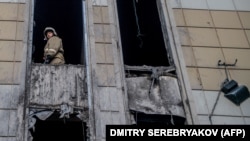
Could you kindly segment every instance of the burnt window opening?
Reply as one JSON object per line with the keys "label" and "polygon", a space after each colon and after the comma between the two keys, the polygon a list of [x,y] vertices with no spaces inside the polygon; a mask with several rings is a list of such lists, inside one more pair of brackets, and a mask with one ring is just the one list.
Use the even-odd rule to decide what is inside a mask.
{"label": "burnt window opening", "polygon": [[147,114],[135,111],[131,111],[131,112],[133,115],[136,123],[134,124],[139,125],[159,126],[170,125],[185,125],[186,119],[182,117],[173,115],[169,115],[153,114]]}
{"label": "burnt window opening", "polygon": [[43,56],[43,50],[46,43],[44,39],[43,30],[47,27],[54,27],[59,37],[62,38],[63,46],[64,50],[65,64],[84,64],[83,56],[84,52],[83,45],[84,47],[84,41],[83,34],[84,36],[83,13],[83,0],[34,0],[34,11],[33,37],[32,58],[32,62],[37,63],[44,63]]}
{"label": "burnt window opening", "polygon": [[161,22],[159,16],[156,0],[117,0],[117,4],[119,21],[120,30],[123,55],[124,64],[131,66],[144,66],[142,65],[151,66],[169,66],[168,56],[165,45],[161,26]]}
{"label": "burnt window opening", "polygon": [[[134,112],[130,111],[134,116],[137,125],[185,125],[184,111],[182,105],[178,104],[182,102],[179,92],[178,79],[171,52],[170,44],[167,33],[166,24],[163,19],[164,19],[163,8],[157,0],[117,0],[117,8],[120,32],[120,36],[121,42],[124,67],[127,86],[128,100],[130,110],[138,110]],[[173,112],[172,110],[168,105],[174,106],[177,110]],[[165,109],[165,113],[157,109]],[[137,102],[145,100],[146,102]],[[149,104],[141,104],[143,103],[151,103]],[[175,113],[173,116],[172,113]]]}
{"label": "burnt window opening", "polygon": [[36,117],[36,123],[33,131],[31,128],[30,130],[33,140],[31,141],[71,141],[69,140],[76,141],[87,141],[86,130],[87,128],[86,123],[79,119],[75,114],[71,114],[69,118],[58,118],[60,117],[60,113],[56,111],[50,116],[50,117],[45,120],[40,120],[40,119]]}

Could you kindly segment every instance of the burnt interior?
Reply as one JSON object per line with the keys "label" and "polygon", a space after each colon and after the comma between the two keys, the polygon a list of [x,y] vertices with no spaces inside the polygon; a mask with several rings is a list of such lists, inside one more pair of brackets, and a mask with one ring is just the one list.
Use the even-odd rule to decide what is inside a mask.
{"label": "burnt interior", "polygon": [[124,64],[132,66],[140,66],[144,65],[153,66],[169,66],[168,56],[165,45],[161,26],[161,22],[159,16],[156,0],[117,0],[117,8],[118,12],[119,22],[121,37]]}
{"label": "burnt interior", "polygon": [[185,125],[186,120],[187,119],[179,116],[171,115],[154,114],[147,114],[140,112],[132,111],[132,112],[134,116],[135,122],[136,120],[136,125],[142,125],[157,126],[174,125]]}
{"label": "burnt interior", "polygon": [[54,112],[50,117],[45,120],[41,120],[38,118],[37,118],[35,126],[34,131],[32,130],[30,131],[32,135],[33,139],[33,141],[71,141],[85,141],[87,140],[86,131],[86,123],[81,120],[73,114],[69,116],[71,117],[69,118],[58,118],[60,117],[60,113],[58,112]]}
{"label": "burnt interior", "polygon": [[35,63],[44,63],[43,56],[43,50],[46,43],[44,39],[43,30],[47,27],[54,27],[59,37],[62,38],[63,45],[65,52],[64,54],[65,58],[66,64],[84,64],[83,56],[84,52],[83,47],[84,43],[83,34],[83,17],[82,0],[34,0],[34,13],[33,42],[32,61]]}

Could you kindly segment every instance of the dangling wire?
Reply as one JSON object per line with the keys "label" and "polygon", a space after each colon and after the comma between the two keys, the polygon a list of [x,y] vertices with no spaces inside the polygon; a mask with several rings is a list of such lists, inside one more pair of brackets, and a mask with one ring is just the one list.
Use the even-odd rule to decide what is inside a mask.
{"label": "dangling wire", "polygon": [[137,110],[136,113],[136,126],[138,124],[137,117]]}
{"label": "dangling wire", "polygon": [[175,125],[173,115],[171,111],[169,111],[171,117],[170,121],[172,125]]}
{"label": "dangling wire", "polygon": [[141,33],[139,23],[137,12],[136,7],[136,3],[135,2],[139,3],[138,2],[138,0],[133,0],[133,3],[135,15],[137,27],[137,37],[138,37],[140,41],[140,45],[139,45],[141,49],[143,45],[143,41],[141,37],[142,36],[143,36]]}
{"label": "dangling wire", "polygon": [[82,120],[81,119],[81,123],[83,131],[83,141],[85,141],[85,136],[87,137],[86,133],[85,135],[85,130],[86,130],[84,124]]}

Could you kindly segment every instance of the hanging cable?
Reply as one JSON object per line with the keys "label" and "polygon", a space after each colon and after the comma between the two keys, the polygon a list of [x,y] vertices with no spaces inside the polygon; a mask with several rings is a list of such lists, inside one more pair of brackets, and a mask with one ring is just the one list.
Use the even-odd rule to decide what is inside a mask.
{"label": "hanging cable", "polygon": [[171,117],[170,121],[172,125],[175,125],[173,115],[171,111],[169,111]]}
{"label": "hanging cable", "polygon": [[137,27],[137,36],[140,41],[140,43],[139,47],[142,48],[143,44],[143,41],[141,37],[143,36],[141,33],[139,23],[138,14],[137,16],[136,2],[138,3],[138,0],[133,0],[133,4],[135,15]]}
{"label": "hanging cable", "polygon": [[225,63],[221,63],[221,60],[218,60],[218,66],[224,66],[226,77],[226,79],[222,83],[220,87],[220,89],[217,96],[215,103],[210,114],[209,115],[209,120],[211,124],[213,124],[212,121],[212,117],[215,110],[215,108],[218,102],[222,91],[221,90],[221,89],[225,83],[229,82],[229,78],[228,73],[227,66],[235,66],[237,62],[237,59],[234,60],[236,61],[232,64],[227,64],[224,62]]}
{"label": "hanging cable", "polygon": [[135,117],[136,125],[138,125],[137,116],[137,111],[135,111]]}
{"label": "hanging cable", "polygon": [[211,125],[212,123],[212,117],[216,106],[219,100],[220,94],[221,94],[221,90],[220,90],[217,96],[215,103],[213,107],[210,115],[209,114],[209,119]]}

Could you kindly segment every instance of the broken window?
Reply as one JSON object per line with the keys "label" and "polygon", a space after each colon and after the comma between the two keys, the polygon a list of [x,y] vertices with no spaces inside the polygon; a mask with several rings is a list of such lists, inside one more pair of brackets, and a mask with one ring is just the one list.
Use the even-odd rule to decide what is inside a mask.
{"label": "broken window", "polygon": [[175,69],[171,57],[170,53],[170,48],[164,39],[167,33],[163,33],[163,21],[160,20],[160,16],[156,0],[149,0],[145,1],[141,0],[117,0],[117,5],[119,24],[120,29],[123,58],[126,73],[126,77],[143,76],[151,76],[156,77],[160,75],[175,75]]}
{"label": "broken window", "polygon": [[41,109],[32,109],[30,110],[29,121],[29,141],[54,141],[58,140],[63,141],[67,141],[71,140],[76,141],[86,141],[87,139],[87,129],[86,122],[84,122],[81,118],[81,113],[78,112],[68,113],[64,111],[64,114],[63,112],[59,110]]}
{"label": "broken window", "polygon": [[46,43],[44,39],[43,30],[47,27],[54,27],[58,35],[62,39],[66,64],[84,64],[84,58],[83,60],[84,50],[83,48],[84,44],[84,38],[83,34],[84,30],[83,19],[83,7],[82,0],[34,0],[33,30],[33,42],[32,61],[35,63],[44,63],[43,56],[43,50]]}
{"label": "broken window", "polygon": [[167,30],[165,26],[165,16],[163,15],[161,2],[156,0],[117,0],[117,8],[119,23],[124,66],[126,78],[129,109],[136,114],[135,119],[138,124],[176,124],[174,123],[184,124],[185,118],[185,114],[182,102],[180,90],[176,73],[176,69],[172,59]]}
{"label": "broken window", "polygon": [[163,36],[160,19],[159,17],[158,10],[156,3],[156,0],[117,0],[118,14],[120,28],[122,47],[124,62],[124,64],[132,66],[140,66],[144,65],[153,66],[168,66],[169,64],[168,57],[164,41]]}

